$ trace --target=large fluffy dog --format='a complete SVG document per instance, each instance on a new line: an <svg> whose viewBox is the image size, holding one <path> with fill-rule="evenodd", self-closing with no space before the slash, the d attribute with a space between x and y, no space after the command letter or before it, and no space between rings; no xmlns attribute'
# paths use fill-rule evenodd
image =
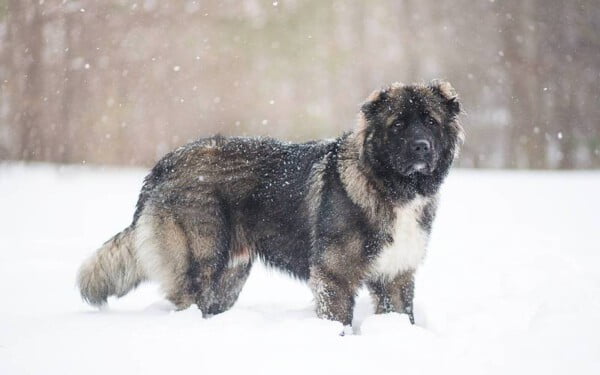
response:
<svg viewBox="0 0 600 375"><path fill-rule="evenodd" d="M131 225L104 244L80 269L78 281L82 297L92 305L102 305L111 295L122 296L146 279L159 281L168 299L180 310L196 303L204 314L216 314L227 310L234 304L256 258L309 283L315 296L317 316L351 325L355 293L365 284L373 295L377 312L404 312L413 320L412 304L414 285L413 275L424 256L435 212L438 191L458 151L463 134L457 118L460 106L453 88L447 82L435 81L428 85L394 85L372 94L362 106L357 129L334 140L293 144L262 138L251 139L214 137L200 140L177 149L160 160L145 180Z"/></svg>

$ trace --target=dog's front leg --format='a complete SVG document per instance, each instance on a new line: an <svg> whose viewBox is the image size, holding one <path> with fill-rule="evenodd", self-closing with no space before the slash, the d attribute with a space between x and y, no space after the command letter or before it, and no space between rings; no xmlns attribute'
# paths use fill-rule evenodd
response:
<svg viewBox="0 0 600 375"><path fill-rule="evenodd" d="M353 316L354 300L356 289L353 283L341 275L332 272L327 270L323 267L311 267L310 285L316 301L316 314L320 318L342 322L345 327L343 334L351 331L351 325Z"/></svg>
<svg viewBox="0 0 600 375"><path fill-rule="evenodd" d="M376 277L366 282L367 286L373 298L377 314L392 312L405 313L409 316L410 323L414 324L413 298L414 298L414 271L405 271L390 279L382 277Z"/></svg>

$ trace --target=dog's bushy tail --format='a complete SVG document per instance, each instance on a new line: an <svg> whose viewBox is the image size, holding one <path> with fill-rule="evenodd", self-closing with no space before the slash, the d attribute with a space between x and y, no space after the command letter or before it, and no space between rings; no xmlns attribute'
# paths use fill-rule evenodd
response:
<svg viewBox="0 0 600 375"><path fill-rule="evenodd" d="M88 303L95 306L101 306L106 303L108 297L115 295L119 297L123 296L146 279L142 268L137 260L133 227L128 227L103 244L92 256L81 265L77 278L77 284L80 290L81 296Z"/></svg>

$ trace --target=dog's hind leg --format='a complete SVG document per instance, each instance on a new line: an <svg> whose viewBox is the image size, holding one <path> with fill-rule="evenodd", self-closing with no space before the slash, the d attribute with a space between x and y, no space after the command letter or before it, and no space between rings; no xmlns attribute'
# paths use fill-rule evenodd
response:
<svg viewBox="0 0 600 375"><path fill-rule="evenodd" d="M377 314L392 312L405 313L409 316L410 323L414 324L413 298L414 298L414 271L405 271L392 279L378 278L370 279L366 284L373 298Z"/></svg>
<svg viewBox="0 0 600 375"><path fill-rule="evenodd" d="M231 265L226 268L217 279L214 286L213 299L208 309L208 314L215 315L224 312L230 309L237 300L240 293L249 275L252 266L251 261L248 261L243 263L235 265Z"/></svg>
<svg viewBox="0 0 600 375"><path fill-rule="evenodd" d="M193 300L205 315L221 312L233 305L246 278L250 268L250 263L245 267L228 267L231 255L230 255L234 238L233 226L230 212L226 203L216 195L207 194L202 197L202 201L189 204L177 212L178 222L183 229L188 249L188 265L185 275L185 287L184 294L193 296Z"/></svg>
<svg viewBox="0 0 600 375"><path fill-rule="evenodd" d="M139 260L149 279L157 281L165 294L167 299L173 303L177 310L183 310L190 306L194 301L193 295L189 293L188 279L186 275L189 265L189 250L184 229L176 221L171 211L151 206L145 209L136 224L136 242Z"/></svg>
<svg viewBox="0 0 600 375"><path fill-rule="evenodd" d="M195 303L206 315L212 303L214 291L218 278L226 268L229 257L228 253L231 241L231 231L227 213L219 198L210 194L202 195L202 201L186 201L182 199L175 204L160 207L152 206L144 210L137 224L138 242L141 248L140 257L151 278L159 282L167 297L180 311Z"/></svg>

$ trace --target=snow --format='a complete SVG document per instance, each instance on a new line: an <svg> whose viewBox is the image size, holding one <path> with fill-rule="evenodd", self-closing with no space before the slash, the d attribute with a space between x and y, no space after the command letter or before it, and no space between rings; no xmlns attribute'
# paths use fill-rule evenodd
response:
<svg viewBox="0 0 600 375"><path fill-rule="evenodd" d="M600 373L600 254L599 250L600 172L504 172L453 170L445 186L426 261L418 273L415 306L416 326L411 326L403 314L373 315L369 297L364 291L358 296L352 335L340 336L341 324L315 318L312 298L307 286L259 266L255 268L237 304L226 313L204 320L196 308L177 313L158 293L157 285L147 284L119 300L110 300L110 307L99 312L81 302L73 281L78 265L106 239L129 224L144 173L137 169L10 164L0 166L0 374L214 373L309 374L331 373L424 374L455 373L467 374Z"/></svg>

